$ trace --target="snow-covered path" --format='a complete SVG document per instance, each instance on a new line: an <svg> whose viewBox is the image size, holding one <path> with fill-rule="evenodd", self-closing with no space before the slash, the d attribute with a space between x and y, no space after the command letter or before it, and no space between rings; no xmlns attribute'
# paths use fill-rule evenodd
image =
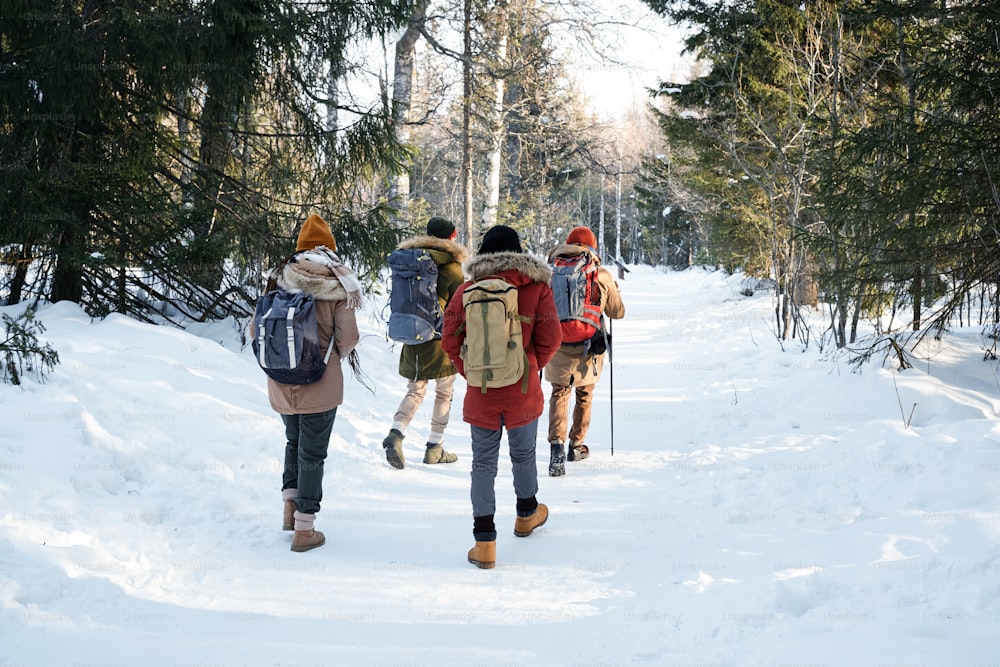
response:
<svg viewBox="0 0 1000 667"><path fill-rule="evenodd" d="M196 327L185 333L114 316L93 323L72 304L44 306L39 315L63 361L47 383L0 390L0 665L846 665L990 665L1000 656L1000 405L996 363L983 363L978 330L960 331L925 352L929 361L902 374L875 367L854 375L846 361L787 343L783 352L769 329L770 297L741 297L739 278L698 270L668 274L637 266L621 284L628 315L614 325L615 359L597 394L588 461L569 463L565 478L546 477L547 452L540 429L540 500L551 507L550 521L529 539L516 538L509 465L498 475L498 567L484 572L465 563L471 537L468 429L460 419L462 380L446 439L458 463L431 467L419 463L429 404L410 428L405 471L387 467L380 446L405 383L395 373L396 356L371 314L362 314L362 360L376 388L374 397L352 379L335 425L318 527L328 535L325 548L294 555L280 526L279 468L283 439L280 423L268 407L262 375L227 324ZM610 454L613 382L614 456Z"/></svg>

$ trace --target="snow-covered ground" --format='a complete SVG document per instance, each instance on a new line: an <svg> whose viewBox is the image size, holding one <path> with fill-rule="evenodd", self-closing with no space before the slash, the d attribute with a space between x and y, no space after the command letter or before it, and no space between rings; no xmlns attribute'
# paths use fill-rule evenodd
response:
<svg viewBox="0 0 1000 667"><path fill-rule="evenodd" d="M38 313L62 362L45 382L0 388L0 665L409 665L871 665L1000 665L1000 385L997 362L984 362L979 328L959 330L921 347L916 368L900 372L876 362L857 375L845 358L776 341L770 327L771 297L740 297L740 278L702 270L667 274L636 266L621 284L628 317L614 324L615 360L598 391L588 460L569 464L565 478L546 477L547 449L540 429L540 500L550 506L550 521L527 540L513 536L514 501L508 462L498 475L498 568L482 571L465 562L471 536L468 427L461 421L462 380L445 443L461 457L455 465L426 466L419 462L429 417L429 400L407 434L405 471L388 467L380 446L405 383L395 372L398 353L384 338L377 299L359 317L364 336L359 349L375 395L351 378L335 425L317 527L327 533L327 546L300 555L289 551L290 533L280 531L280 467L284 431L267 403L264 379L231 323L194 326L186 332L114 316L94 322L69 302L43 306Z"/></svg>

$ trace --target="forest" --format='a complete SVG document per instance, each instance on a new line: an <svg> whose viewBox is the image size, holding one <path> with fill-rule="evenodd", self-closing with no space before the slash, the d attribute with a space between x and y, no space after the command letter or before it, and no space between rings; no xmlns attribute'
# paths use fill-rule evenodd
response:
<svg viewBox="0 0 1000 667"><path fill-rule="evenodd" d="M613 123L588 111L562 45L568 39L613 59L596 0L443 0L316 2L269 0L61 0L5 0L0 13L0 305L70 300L96 317L116 312L147 321L181 323L250 314L268 268L290 252L298 224L313 211L330 221L342 257L376 286L391 248L435 214L452 218L469 248L494 223L515 226L532 252L545 252L572 226L584 224L597 231L605 261L679 269L703 264L743 272L774 293L774 328L780 339L840 348L856 344L859 321L876 321L880 344L905 347L907 340L954 326L996 327L1000 321L999 164L1000 11L993 0L642 0L647 8L683 27L694 67L682 81L649 81L648 106ZM6 329L31 336L30 309L19 322L5 316ZM801 313L820 308L826 330L811 330Z"/></svg>

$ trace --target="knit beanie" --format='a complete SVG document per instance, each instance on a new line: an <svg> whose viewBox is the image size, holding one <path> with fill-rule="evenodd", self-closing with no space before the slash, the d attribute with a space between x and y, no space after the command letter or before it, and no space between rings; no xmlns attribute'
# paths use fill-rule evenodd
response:
<svg viewBox="0 0 1000 667"><path fill-rule="evenodd" d="M456 229L454 224L446 218L438 216L434 216L427 222L427 235L443 239L450 239Z"/></svg>
<svg viewBox="0 0 1000 667"><path fill-rule="evenodd" d="M510 227L503 225L497 225L488 230L484 236L479 250L479 254L506 252L515 252L519 253L523 252L520 244L520 240L517 231Z"/></svg>
<svg viewBox="0 0 1000 667"><path fill-rule="evenodd" d="M586 226L577 226L571 230L565 243L581 245L586 247L596 254L597 250L597 239L593 232Z"/></svg>
<svg viewBox="0 0 1000 667"><path fill-rule="evenodd" d="M337 248L336 243L329 226L325 220L317 215L311 213L303 224L298 237L296 251L310 250L318 246L324 246L335 252Z"/></svg>

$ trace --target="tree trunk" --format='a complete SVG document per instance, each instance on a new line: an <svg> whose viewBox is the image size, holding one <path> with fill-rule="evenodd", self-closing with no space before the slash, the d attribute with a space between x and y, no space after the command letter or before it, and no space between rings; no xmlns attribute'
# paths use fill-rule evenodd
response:
<svg viewBox="0 0 1000 667"><path fill-rule="evenodd" d="M599 251L603 260L604 256L605 218L605 174L601 172L600 182L599 221L599 228L598 237Z"/></svg>
<svg viewBox="0 0 1000 667"><path fill-rule="evenodd" d="M475 230L473 225L472 145L471 110L472 100L472 35L471 31L472 17L472 0L464 0L463 27L463 80L462 155L461 176L463 196L463 224L465 244L469 247L473 247L476 240Z"/></svg>
<svg viewBox="0 0 1000 667"><path fill-rule="evenodd" d="M51 301L56 302L64 300L80 303L83 295L83 274L79 256L82 250L79 246L76 230L76 224L71 222L63 228L58 240L56 252L57 256L53 279L51 294ZM88 214L84 213L78 224L85 230Z"/></svg>
<svg viewBox="0 0 1000 667"><path fill-rule="evenodd" d="M426 11L430 0L418 0L414 5L412 14L406 30L396 43L394 61L392 105L392 114L394 131L398 142L406 146L410 140L409 115L411 106L414 65L414 50L426 17ZM389 204L398 211L402 212L408 209L410 194L409 164L406 169L392 176L389 189ZM402 224L399 215L395 216L397 225Z"/></svg>
<svg viewBox="0 0 1000 667"><path fill-rule="evenodd" d="M621 236L622 214L621 206L622 184L623 176L621 172L621 159L619 159L619 172L616 181L616 241L615 260L621 263ZM621 148L619 144L619 158L621 158Z"/></svg>
<svg viewBox="0 0 1000 667"><path fill-rule="evenodd" d="M505 136L504 105L506 86L503 76L497 76L494 81L495 93L490 136L490 148L487 158L489 169L487 184L486 201L483 212L483 227L490 227L496 224L499 205L502 157L502 152ZM496 20L501 30L497 45L496 61L503 67L507 54L508 35L504 26L506 22L504 3L498 3Z"/></svg>
<svg viewBox="0 0 1000 667"><path fill-rule="evenodd" d="M9 296L6 305L13 305L21 302L23 290L27 282L27 278L29 267L32 262L32 250L34 243L34 233L29 233L26 239L18 252L15 256L15 266L14 271L9 288Z"/></svg>

